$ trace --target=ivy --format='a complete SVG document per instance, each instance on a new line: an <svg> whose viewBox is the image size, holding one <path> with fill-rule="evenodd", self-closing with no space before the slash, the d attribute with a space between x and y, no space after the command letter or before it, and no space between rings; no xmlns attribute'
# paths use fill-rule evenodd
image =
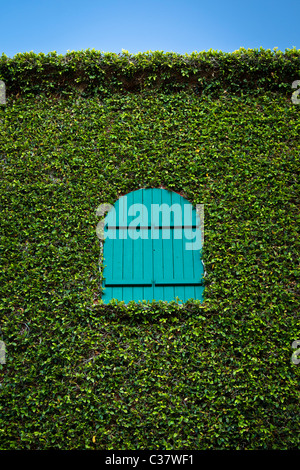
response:
<svg viewBox="0 0 300 470"><path fill-rule="evenodd" d="M13 58L0 57L0 79L6 83L6 105L0 107L0 205L1 209L0 240L0 339L6 346L6 364L0 364L0 449L299 449L299 366L291 361L293 341L299 339L299 107L291 102L291 82L299 77L299 50L280 52L241 49L231 54L211 51L183 56L152 51L134 56L124 51L121 55L92 51L72 52L66 55L18 54ZM161 186L180 193L194 204L204 203L205 221L204 259L207 275L205 279L205 303L191 300L185 304L154 302L102 304L96 208L103 202L114 203L119 196L139 188Z"/></svg>
<svg viewBox="0 0 300 470"><path fill-rule="evenodd" d="M113 92L140 91L156 88L162 91L179 91L190 87L200 93L207 93L213 96L219 93L220 89L240 94L252 90L276 91L287 96L290 92L292 82L298 78L300 66L300 51L295 48L283 51L273 50L240 48L232 53L211 50L204 52L181 55L174 53L165 53L161 51L150 51L133 55L123 50L121 54L103 52L92 50L69 52L65 55L58 55L55 51L48 54L22 53L16 54L13 58L9 58L3 53L0 59L0 76L6 84L8 91L11 95L48 93L52 94L67 95L76 91L83 96L106 95Z"/></svg>

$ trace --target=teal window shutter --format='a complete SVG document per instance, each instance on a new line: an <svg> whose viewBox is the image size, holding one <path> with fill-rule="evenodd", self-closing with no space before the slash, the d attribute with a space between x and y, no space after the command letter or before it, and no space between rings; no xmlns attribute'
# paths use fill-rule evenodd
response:
<svg viewBox="0 0 300 470"><path fill-rule="evenodd" d="M104 226L105 236L103 251L104 273L102 300L107 303L112 299L117 299L126 303L130 301L154 300L173 301L178 297L180 302L185 302L189 299L196 299L203 300L203 278L204 272L201 257L201 237L199 217L191 203L178 194L164 189L153 188L134 191L120 198L106 217Z"/></svg>

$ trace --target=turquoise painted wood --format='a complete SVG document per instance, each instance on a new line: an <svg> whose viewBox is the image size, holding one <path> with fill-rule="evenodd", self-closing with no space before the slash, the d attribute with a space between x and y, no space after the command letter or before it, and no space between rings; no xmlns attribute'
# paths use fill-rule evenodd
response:
<svg viewBox="0 0 300 470"><path fill-rule="evenodd" d="M103 253L104 261L103 302L107 303L112 299L117 299L126 303L130 301L155 300L172 301L179 297L179 303L185 302L189 299L198 299L203 301L203 265L201 261L201 242L200 223L196 210L191 203L176 193L163 189L153 188L134 191L120 198L105 218L105 231L107 235L105 240Z"/></svg>

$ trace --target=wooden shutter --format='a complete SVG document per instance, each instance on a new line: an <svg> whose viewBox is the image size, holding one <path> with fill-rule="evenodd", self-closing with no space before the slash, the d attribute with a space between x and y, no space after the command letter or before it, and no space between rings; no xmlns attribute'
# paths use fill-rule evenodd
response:
<svg viewBox="0 0 300 470"><path fill-rule="evenodd" d="M192 235L198 231L198 241L201 236L195 208L186 200L176 193L162 189L142 189L130 193L120 198L114 206L115 210L107 214L105 229L109 235L104 242L104 262L103 301L106 303L113 298L124 301L155 300L171 301L178 297L182 303L191 298L203 300L203 265L201 261L201 249L193 250L187 248L193 241ZM180 206L182 213L185 217L179 220L170 209L175 205ZM140 238L134 239L130 236L131 229L140 234ZM133 204L142 210L130 214L130 208ZM137 222L138 216L139 232L133 224ZM159 211L154 207L159 207L164 210Z"/></svg>

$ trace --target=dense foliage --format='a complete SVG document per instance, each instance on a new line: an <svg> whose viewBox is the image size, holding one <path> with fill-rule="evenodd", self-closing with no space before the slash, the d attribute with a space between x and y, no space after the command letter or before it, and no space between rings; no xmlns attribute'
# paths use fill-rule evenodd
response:
<svg viewBox="0 0 300 470"><path fill-rule="evenodd" d="M0 338L7 346L6 364L0 364L0 449L294 449L299 447L299 388L300 366L291 361L293 340L299 339L299 160L300 106L291 102L293 80L300 79L299 52L239 51L230 55L212 52L189 57L158 53L134 56L105 55L90 51L65 56L21 54L12 59L1 56L0 77L7 85L7 105L0 107L0 185L1 229ZM194 204L204 203L205 225L204 260L207 272L204 304L193 300L183 306L173 303L101 304L96 208L103 202L114 203L119 196L140 187L162 187L179 192ZM197 83L176 79L175 74L195 66ZM252 68L260 86L254 88L251 79L242 83L237 79ZM200 86L206 68L219 70L215 78L210 75L205 87ZM160 83L152 87L150 65L157 70ZM134 85L132 93L124 86L126 74ZM85 89L76 86L89 78Z"/></svg>
<svg viewBox="0 0 300 470"><path fill-rule="evenodd" d="M231 54L212 50L183 55L153 51L132 55L125 50L121 54L100 52L95 50L73 51L63 56L53 52L48 54L22 53L10 58L3 54L0 59L0 75L7 85L10 94L38 93L42 91L60 96L68 94L76 90L85 95L98 95L119 91L139 91L155 87L161 90L178 90L190 87L204 93L217 93L220 88L239 94L255 90L267 90L290 94L291 83L299 78L300 60L300 49L287 49L283 52L278 50L248 49L241 48Z"/></svg>

